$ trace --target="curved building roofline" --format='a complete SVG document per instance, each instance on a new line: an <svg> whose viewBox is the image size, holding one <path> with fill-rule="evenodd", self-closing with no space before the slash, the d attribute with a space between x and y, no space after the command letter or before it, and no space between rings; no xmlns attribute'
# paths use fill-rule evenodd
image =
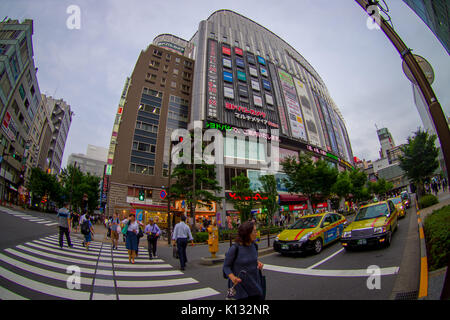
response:
<svg viewBox="0 0 450 320"><path fill-rule="evenodd" d="M184 41L188 43L189 41L175 35L167 33L162 33L164 34L160 34L155 37L152 41L153 43L158 37L165 36L171 36L180 40Z"/></svg>
<svg viewBox="0 0 450 320"><path fill-rule="evenodd" d="M297 54L302 57L311 69L314 70L315 74L314 76L317 76L321 83L326 87L322 79L318 73L314 68L299 52L283 39L279 36L270 30L263 26L257 22L241 14L229 9L219 9L221 10L217 10L210 15L207 19L208 20L214 15L222 12L226 12L234 14L240 16L240 17L252 22L253 23L266 30L282 41ZM198 30L191 38L189 41L191 41L195 37L198 32Z"/></svg>

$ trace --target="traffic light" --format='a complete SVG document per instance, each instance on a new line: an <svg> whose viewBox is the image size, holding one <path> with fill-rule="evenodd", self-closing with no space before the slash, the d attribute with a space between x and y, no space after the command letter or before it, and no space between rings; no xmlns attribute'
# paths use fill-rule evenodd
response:
<svg viewBox="0 0 450 320"><path fill-rule="evenodd" d="M142 189L140 189L139 192L139 199L140 201L144 201L145 199L145 191Z"/></svg>

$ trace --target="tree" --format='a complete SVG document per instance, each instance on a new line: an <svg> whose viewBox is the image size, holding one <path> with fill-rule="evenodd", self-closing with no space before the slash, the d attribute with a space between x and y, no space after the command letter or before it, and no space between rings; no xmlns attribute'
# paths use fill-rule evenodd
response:
<svg viewBox="0 0 450 320"><path fill-rule="evenodd" d="M367 174L359 169L355 169L357 170L350 171L349 176L353 187L351 193L353 197L354 202L359 203L357 202L369 200L371 196L369 190L367 186Z"/></svg>
<svg viewBox="0 0 450 320"><path fill-rule="evenodd" d="M247 221L251 216L251 210L253 209L255 202L253 195L253 190L250 189L250 181L248 177L241 173L241 175L237 176L232 179L233 185L231 189L235 195L235 197L231 199L232 204L233 202L234 207L240 214L241 223Z"/></svg>
<svg viewBox="0 0 450 320"><path fill-rule="evenodd" d="M417 186L419 196L424 195L424 183L426 179L433 175L436 170L439 166L437 159L439 152L435 145L436 135L429 135L427 131L423 131L419 128L414 134L414 136L407 139L408 143L401 148L404 156L399 156L400 166L406 173L407 177L414 182Z"/></svg>
<svg viewBox="0 0 450 320"><path fill-rule="evenodd" d="M44 196L47 196L46 208L47 208L51 200L60 204L62 200L61 187L56 177L52 175L45 172L39 168L32 168L30 178L28 182L27 187L32 194L32 207L36 204L40 204Z"/></svg>
<svg viewBox="0 0 450 320"><path fill-rule="evenodd" d="M332 187L332 192L338 196L340 201L342 199L346 200L345 199L352 193L353 187L352 181L351 181L349 172L348 171L344 171L340 173L339 174L336 180L336 181Z"/></svg>
<svg viewBox="0 0 450 320"><path fill-rule="evenodd" d="M261 201L264 209L265 207L267 210L267 221L271 222L273 217L275 213L279 212L279 204L277 199L278 195L277 186L276 180L274 175L263 175L258 178L262 185L261 190L262 193L267 199Z"/></svg>
<svg viewBox="0 0 450 320"><path fill-rule="evenodd" d="M287 189L290 193L301 193L308 198L308 208L312 208L311 204L314 196L318 194L318 187L315 174L315 167L313 162L310 156L305 154L300 154L298 158L294 157L289 157L285 158L281 164L285 173L288 177L288 179L282 179Z"/></svg>
<svg viewBox="0 0 450 320"><path fill-rule="evenodd" d="M222 190L216 178L215 166L206 164L204 162L201 164L195 164L195 193L193 187L194 183L193 176L194 169L192 164L181 163L174 168L172 175L176 182L170 186L169 195L171 200L181 199L185 199L188 207L190 207L191 216L194 220L193 225L193 231L196 232L195 221L195 207L200 203L209 205L213 202L219 202L222 198L215 195Z"/></svg>
<svg viewBox="0 0 450 320"><path fill-rule="evenodd" d="M314 168L315 170L314 174L317 187L318 194L319 194L322 201L327 200L330 196L332 192L333 185L336 183L339 173L336 168L329 165L329 162L322 160L318 160L315 164Z"/></svg>
<svg viewBox="0 0 450 320"><path fill-rule="evenodd" d="M377 195L380 200L380 197L385 195L387 192L393 188L393 184L391 182L387 182L383 177L375 182L369 182L368 184L368 188L370 192L371 193Z"/></svg>

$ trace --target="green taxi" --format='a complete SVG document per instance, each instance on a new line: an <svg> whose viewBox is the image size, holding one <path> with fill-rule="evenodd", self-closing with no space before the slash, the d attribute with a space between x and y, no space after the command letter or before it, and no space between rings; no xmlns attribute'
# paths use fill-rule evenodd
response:
<svg viewBox="0 0 450 320"><path fill-rule="evenodd" d="M350 249L361 246L374 245L381 245L390 246L393 232L398 228L398 210L390 199L388 200L362 206L355 217L354 221L347 226L344 230L340 242L345 249Z"/></svg>
<svg viewBox="0 0 450 320"><path fill-rule="evenodd" d="M348 223L345 217L337 213L325 212L326 213L308 215L300 218L295 223L284 230L277 236L273 244L274 250L282 254L293 253L298 253L308 251L312 251L317 254L321 252L324 245L327 245L339 239L345 226Z"/></svg>

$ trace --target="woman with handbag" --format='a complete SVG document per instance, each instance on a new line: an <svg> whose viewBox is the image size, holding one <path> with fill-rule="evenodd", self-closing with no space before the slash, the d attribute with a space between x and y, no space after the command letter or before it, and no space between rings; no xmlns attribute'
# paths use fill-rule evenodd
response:
<svg viewBox="0 0 450 320"><path fill-rule="evenodd" d="M255 242L257 233L255 224L251 221L248 221L239 226L236 242L230 248L225 257L223 268L224 277L228 278L228 292L227 299L246 300L265 300L265 279L262 275L263 264L258 259L258 249Z"/></svg>
<svg viewBox="0 0 450 320"><path fill-rule="evenodd" d="M139 232L139 225L137 221L136 220L135 214L131 213L128 218L122 221L122 224L124 224L124 228L122 231L123 234L126 230L126 248L128 249L129 261L130 263L134 264L135 262L136 252L138 248L138 238L137 236Z"/></svg>
<svg viewBox="0 0 450 320"><path fill-rule="evenodd" d="M161 231L159 227L155 224L153 219L151 216L149 219L149 223L145 228L144 233L147 234L148 248L149 258L151 261L152 257L157 258L156 252L157 246L157 241L159 237Z"/></svg>

